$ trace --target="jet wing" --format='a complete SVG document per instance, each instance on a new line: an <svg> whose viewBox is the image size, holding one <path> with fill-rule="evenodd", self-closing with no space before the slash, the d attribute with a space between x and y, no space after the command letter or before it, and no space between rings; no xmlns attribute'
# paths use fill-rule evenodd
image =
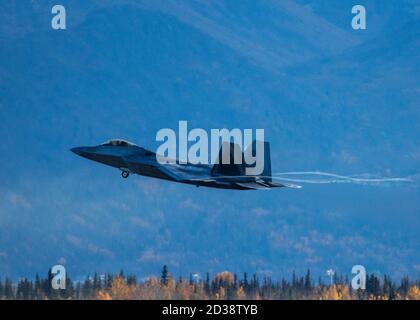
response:
<svg viewBox="0 0 420 320"><path fill-rule="evenodd" d="M175 170L174 171L172 166L162 165L164 164L159 164L159 166L157 168L165 174L176 181L183 181L187 178L180 173Z"/></svg>
<svg viewBox="0 0 420 320"><path fill-rule="evenodd" d="M130 156L132 157L123 158L126 165L128 171L136 173L141 174L145 171L154 172L158 171L169 178L173 179L175 181L182 181L186 178L179 173L172 169L172 165L160 164L153 160L142 157Z"/></svg>
<svg viewBox="0 0 420 320"><path fill-rule="evenodd" d="M180 164L159 164L156 168L173 179L177 181L203 181L208 175L208 171L204 168L198 167L193 167Z"/></svg>

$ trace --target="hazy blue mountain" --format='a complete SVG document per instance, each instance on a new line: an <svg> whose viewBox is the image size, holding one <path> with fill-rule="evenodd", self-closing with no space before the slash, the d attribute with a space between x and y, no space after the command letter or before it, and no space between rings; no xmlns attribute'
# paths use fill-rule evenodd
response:
<svg viewBox="0 0 420 320"><path fill-rule="evenodd" d="M417 179L420 158L419 67L419 5L414 1L366 1L369 29L359 32L350 28L352 1L338 1L327 5L325 1L192 1L61 1L67 8L67 31L53 31L50 26L52 1L6 1L0 5L0 94L0 156L0 275L29 276L46 270L56 263L64 263L72 275L83 277L86 273L125 270L143 276L155 273L166 263L175 274L224 270L258 272L278 277L291 275L292 271L302 272L308 268L321 275L330 267L348 275L353 264L364 264L369 271L390 274L397 277L408 274L417 276L420 271L419 213L420 201ZM161 127L177 128L178 120L188 120L190 127L215 128L263 128L272 146L273 172L319 170L344 174L374 174L384 176L414 176L415 183L374 186L352 185L306 185L302 190L275 190L268 192L239 192L196 188L135 176L123 181L118 172L77 157L68 150L73 146L97 144L113 137L123 137L151 149L156 149L155 134Z"/></svg>

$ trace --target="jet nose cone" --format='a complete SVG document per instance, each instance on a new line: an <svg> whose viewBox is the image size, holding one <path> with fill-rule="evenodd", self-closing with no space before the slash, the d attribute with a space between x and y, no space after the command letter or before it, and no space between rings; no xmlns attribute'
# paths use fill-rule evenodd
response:
<svg viewBox="0 0 420 320"><path fill-rule="evenodd" d="M82 156L83 154L83 148L81 147L76 147L72 148L69 150L76 154Z"/></svg>
<svg viewBox="0 0 420 320"><path fill-rule="evenodd" d="M82 157L89 158L87 159L91 159L94 154L93 149L92 147L77 147L70 149L72 152Z"/></svg>

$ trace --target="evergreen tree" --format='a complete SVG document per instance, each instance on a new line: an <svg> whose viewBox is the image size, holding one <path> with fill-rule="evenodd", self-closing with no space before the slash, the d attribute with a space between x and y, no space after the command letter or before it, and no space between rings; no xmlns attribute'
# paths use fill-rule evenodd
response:
<svg viewBox="0 0 420 320"><path fill-rule="evenodd" d="M367 276L366 283L366 291L368 295L379 296L381 293L380 282L378 278L373 274L371 274Z"/></svg>
<svg viewBox="0 0 420 320"><path fill-rule="evenodd" d="M31 298L32 287L32 283L27 279L25 278L23 279L22 279L18 282L16 294L16 299L18 299L27 300Z"/></svg>
<svg viewBox="0 0 420 320"><path fill-rule="evenodd" d="M248 291L249 287L248 289L249 284L248 281L248 277L247 272L244 272L243 277L243 284L245 291Z"/></svg>
<svg viewBox="0 0 420 320"><path fill-rule="evenodd" d="M205 288L205 293L206 291L207 295L210 295L210 277L209 272L206 272Z"/></svg>
<svg viewBox="0 0 420 320"><path fill-rule="evenodd" d="M5 299L14 299L15 297L14 295L12 281L8 278L5 279L4 290L4 295Z"/></svg>
<svg viewBox="0 0 420 320"><path fill-rule="evenodd" d="M113 280L113 276L111 274L107 274L106 277L106 288L109 289L112 287Z"/></svg>
<svg viewBox="0 0 420 320"><path fill-rule="evenodd" d="M401 281L401 284L399 290L402 295L406 295L409 289L410 285L408 276L404 276Z"/></svg>
<svg viewBox="0 0 420 320"><path fill-rule="evenodd" d="M4 296L4 287L0 278L0 300L2 300Z"/></svg>
<svg viewBox="0 0 420 320"><path fill-rule="evenodd" d="M34 286L34 290L33 295L35 299L42 299L42 293L43 295L42 289L42 285L41 280L38 273L36 273Z"/></svg>
<svg viewBox="0 0 420 320"><path fill-rule="evenodd" d="M318 279L318 286L323 286L323 282L321 276L319 276Z"/></svg>
<svg viewBox="0 0 420 320"><path fill-rule="evenodd" d="M161 278L161 284L163 285L167 285L168 283L169 277L169 273L167 265L164 265L162 269Z"/></svg>
<svg viewBox="0 0 420 320"><path fill-rule="evenodd" d="M82 294L83 298L88 299L90 299L92 296L92 289L93 285L91 279L88 277L87 277L84 282L82 288Z"/></svg>
<svg viewBox="0 0 420 320"><path fill-rule="evenodd" d="M93 292L94 291L96 292L98 289L99 291L99 281L97 272L95 272L94 275L92 285Z"/></svg>
<svg viewBox="0 0 420 320"><path fill-rule="evenodd" d="M74 291L76 291L75 295L76 299L82 299L81 287L81 283L79 281L76 285L76 290Z"/></svg>
<svg viewBox="0 0 420 320"><path fill-rule="evenodd" d="M305 278L305 282L304 284L305 290L308 294L311 291L312 287L310 271L308 268Z"/></svg>
<svg viewBox="0 0 420 320"><path fill-rule="evenodd" d="M51 285L53 277L52 272L51 274L51 269L48 270L47 278L42 281L42 285L43 291L45 295L48 299L53 299L54 292L52 292L56 290L52 290L52 285Z"/></svg>
<svg viewBox="0 0 420 320"><path fill-rule="evenodd" d="M337 272L334 272L333 279L333 284L339 284L340 282L338 278L338 276Z"/></svg>
<svg viewBox="0 0 420 320"><path fill-rule="evenodd" d="M127 278L127 283L129 286L133 285L137 285L137 279L135 275L129 275Z"/></svg>
<svg viewBox="0 0 420 320"><path fill-rule="evenodd" d="M297 281L296 280L296 276L295 271L293 271L292 278L292 287L295 288L296 286Z"/></svg>
<svg viewBox="0 0 420 320"><path fill-rule="evenodd" d="M256 273L255 274L254 272L252 281L251 286L251 292L254 296L257 293L260 285L259 284L259 280Z"/></svg>

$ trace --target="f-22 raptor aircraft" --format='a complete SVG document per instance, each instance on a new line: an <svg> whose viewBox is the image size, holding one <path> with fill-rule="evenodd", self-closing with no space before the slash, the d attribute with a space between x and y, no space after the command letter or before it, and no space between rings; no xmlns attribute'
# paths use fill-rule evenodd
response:
<svg viewBox="0 0 420 320"><path fill-rule="evenodd" d="M117 168L122 171L122 177L126 178L132 173L171 181L199 186L227 189L246 190L253 190L270 189L276 187L284 187L299 188L300 186L291 184L274 182L271 173L270 146L268 142L264 142L264 167L263 172L259 175L245 175L246 165L244 161L240 164L234 164L234 152L238 150L234 143L229 143L229 146L221 146L219 153L219 162L213 165L203 164L192 164L188 163L184 164L179 162L163 164L156 160L156 153L145 149L123 139L113 139L96 146L82 147L71 148L71 151L85 158ZM230 160L228 164L223 164L222 158L224 150L230 150ZM256 140L252 143L255 147ZM240 150L242 158L243 159L243 154Z"/></svg>

